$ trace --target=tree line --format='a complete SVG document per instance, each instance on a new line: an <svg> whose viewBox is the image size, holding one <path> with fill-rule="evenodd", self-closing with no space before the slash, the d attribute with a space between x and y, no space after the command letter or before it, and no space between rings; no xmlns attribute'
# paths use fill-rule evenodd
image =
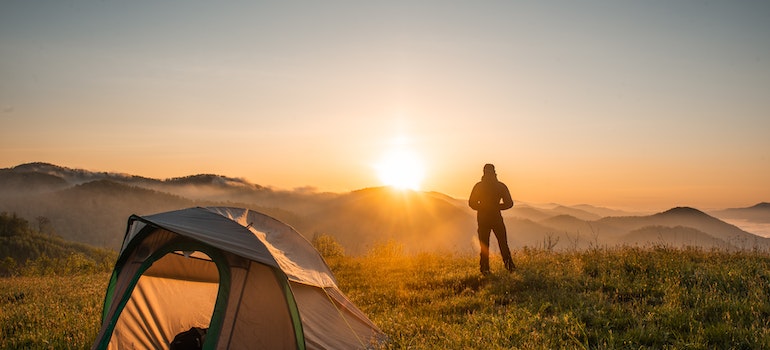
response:
<svg viewBox="0 0 770 350"><path fill-rule="evenodd" d="M116 251L95 247L85 244L68 241L54 234L49 220L44 217L37 217L35 225L14 213L1 212L0 217L0 276L31 275L64 275L110 271L113 266L117 256Z"/></svg>

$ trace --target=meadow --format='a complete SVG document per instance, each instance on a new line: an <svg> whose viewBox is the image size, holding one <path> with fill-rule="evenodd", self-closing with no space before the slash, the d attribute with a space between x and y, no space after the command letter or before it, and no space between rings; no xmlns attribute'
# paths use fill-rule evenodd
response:
<svg viewBox="0 0 770 350"><path fill-rule="evenodd" d="M326 258L342 289L389 337L384 349L581 349L747 349L770 348L770 255L762 252L729 252L661 247L604 249L564 252L525 248L514 252L516 272L508 274L498 257L493 256L491 276L482 277L477 270L477 257L446 254L404 255L398 245L388 244L374 249L364 256L356 257L332 254ZM109 276L107 272L72 273L68 275L41 274L0 278L0 349L88 349L97 332L104 291Z"/></svg>

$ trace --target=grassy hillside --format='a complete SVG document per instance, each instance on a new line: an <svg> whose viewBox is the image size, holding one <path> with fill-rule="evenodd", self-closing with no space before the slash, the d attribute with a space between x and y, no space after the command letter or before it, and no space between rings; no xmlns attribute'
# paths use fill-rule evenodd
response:
<svg viewBox="0 0 770 350"><path fill-rule="evenodd" d="M764 253L632 248L561 252L528 249L516 251L513 257L518 268L514 274L505 273L499 260L493 259L493 274L485 279L478 274L476 257L432 254L404 256L399 245L383 245L361 257L329 256L328 261L338 279L341 288L390 338L386 349L512 349L581 349L651 348L692 349L730 348L743 349L770 348L770 257ZM107 273L70 277L24 277L0 278L0 349L88 348L96 333Z"/></svg>
<svg viewBox="0 0 770 350"><path fill-rule="evenodd" d="M519 269L513 274L504 273L499 259L496 265L498 272L489 278L481 278L476 271L476 258L424 255L411 258L386 256L339 260L332 264L344 290L392 339L386 348L464 348L487 349L530 348L554 349L559 348L682 348L695 349L736 348L753 349L770 347L770 256L751 253L704 252L699 250L643 249L621 249L555 253L542 250L517 251L514 258Z"/></svg>
<svg viewBox="0 0 770 350"><path fill-rule="evenodd" d="M108 272L87 275L43 276L0 278L0 326L2 330L0 341L0 349L89 349L98 331L105 289L109 278Z"/></svg>

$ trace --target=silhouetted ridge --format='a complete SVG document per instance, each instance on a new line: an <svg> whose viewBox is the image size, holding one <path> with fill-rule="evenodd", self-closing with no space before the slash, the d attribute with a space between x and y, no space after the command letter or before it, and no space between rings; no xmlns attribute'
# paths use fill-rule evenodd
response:
<svg viewBox="0 0 770 350"><path fill-rule="evenodd" d="M73 169L66 168L52 164L43 162L34 162L30 163L21 164L12 168L12 169L16 171L31 172L40 172L54 170L59 170L57 171L66 170L71 170Z"/></svg>
<svg viewBox="0 0 770 350"><path fill-rule="evenodd" d="M652 216L681 216L685 215L702 216L709 216L709 215L697 209L690 207L676 207Z"/></svg>
<svg viewBox="0 0 770 350"><path fill-rule="evenodd" d="M278 190L250 183L247 179L213 174L202 174L158 180L123 174L68 168L41 162L0 169L0 212L16 213L19 217L48 219L58 235L75 241L117 249L122 242L125 219L132 214L148 214L188 207L228 204L260 210L289 224L310 237L320 234L332 235L345 249L347 254L362 254L384 242L393 241L403 245L406 252L439 251L469 252L474 249L476 230L476 213L468 207L467 199L451 197L441 193L397 189L385 186L366 188L345 193L318 192L305 190ZM746 208L730 209L708 213L689 207L676 207L653 215L620 211L586 205L566 206L555 204L530 205L517 200L514 208L502 212L510 231L509 244L514 247L543 246L545 238L560 242L556 249L574 249L655 242L676 245L692 245L706 248L747 249L753 248L770 249L770 239L754 235L719 219L730 218L770 224L770 203L762 202Z"/></svg>
<svg viewBox="0 0 770 350"><path fill-rule="evenodd" d="M634 244L641 245L653 243L659 245L666 245L676 247L708 247L726 249L736 249L736 247L703 231L691 227L677 226L673 227L654 225L640 228L631 231L619 240L625 244Z"/></svg>
<svg viewBox="0 0 770 350"><path fill-rule="evenodd" d="M385 194L390 195L394 195L398 194L401 195L408 194L423 193L408 189L398 189L393 187L387 186L376 186L374 187L368 187L356 190L351 191L350 193L355 194L374 194L383 195Z"/></svg>
<svg viewBox="0 0 770 350"><path fill-rule="evenodd" d="M750 207L740 208L731 208L713 212L713 215L723 218L745 220L756 223L770 224L770 203L766 202L762 202Z"/></svg>
<svg viewBox="0 0 770 350"><path fill-rule="evenodd" d="M0 192L13 193L20 193L26 191L28 193L38 193L47 191L51 191L67 187L67 182L60 177L44 173L32 172L19 172L9 169L0 169Z"/></svg>
<svg viewBox="0 0 770 350"><path fill-rule="evenodd" d="M601 216L584 210L565 206L561 205L558 205L551 210L561 214L565 214L576 218L582 220L596 220L601 218Z"/></svg>
<svg viewBox="0 0 770 350"><path fill-rule="evenodd" d="M411 190L401 190L388 187L370 187L350 192L326 201L304 219L312 224L307 232L333 233L340 244L346 247L346 252L360 254L377 245L392 240L403 244L406 252L431 251L467 251L471 246L468 242L470 233L475 231L475 221L468 211L430 193Z"/></svg>
<svg viewBox="0 0 770 350"><path fill-rule="evenodd" d="M182 177L171 178L164 181L165 183L173 185L212 185L225 187L228 186L241 186L261 188L261 186L249 183L249 182L241 178L235 178L212 174L196 174L198 175L193 175Z"/></svg>
<svg viewBox="0 0 770 350"><path fill-rule="evenodd" d="M9 169L17 173L34 173L45 174L62 178L70 184L75 185L98 180L107 179L129 183L136 182L147 181L151 182L157 180L122 173L106 172L97 172L81 169L75 169L42 162L33 162L19 165Z"/></svg>
<svg viewBox="0 0 770 350"><path fill-rule="evenodd" d="M568 214L560 214L541 221L541 222L546 224L553 223L558 223L562 224L567 223L573 224L574 223L585 222L585 221Z"/></svg>

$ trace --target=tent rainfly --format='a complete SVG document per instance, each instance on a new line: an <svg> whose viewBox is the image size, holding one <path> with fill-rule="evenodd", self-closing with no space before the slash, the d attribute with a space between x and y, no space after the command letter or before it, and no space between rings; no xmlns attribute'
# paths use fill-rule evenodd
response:
<svg viewBox="0 0 770 350"><path fill-rule="evenodd" d="M206 333L201 340L203 349L361 349L375 347L385 336L338 288L333 274L323 259L307 240L291 227L269 216L246 209L223 207L198 207L144 216L131 215L126 234L106 292L101 327L92 349L167 349L178 334L196 327Z"/></svg>

